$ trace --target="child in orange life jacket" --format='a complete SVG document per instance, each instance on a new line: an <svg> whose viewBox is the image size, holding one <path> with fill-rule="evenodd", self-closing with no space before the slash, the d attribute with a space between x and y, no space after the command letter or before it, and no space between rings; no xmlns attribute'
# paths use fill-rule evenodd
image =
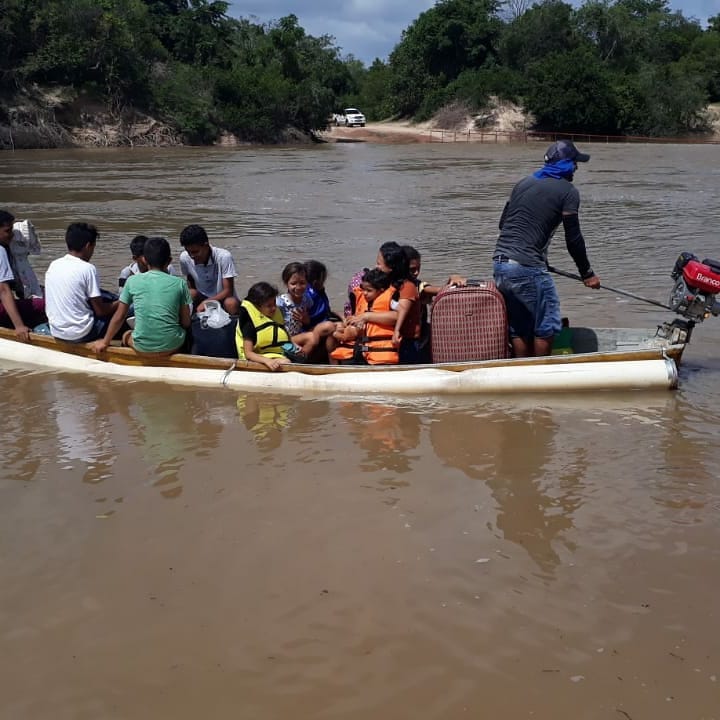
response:
<svg viewBox="0 0 720 720"><path fill-rule="evenodd" d="M397 310L391 309L394 288L390 287L390 277L376 267L364 273L360 287L355 289L356 301L355 314L346 319L345 323L328 340L328 347L331 364L398 364L398 352L391 342L394 328L397 320ZM357 328L358 336L355 340L350 339L355 332L347 327Z"/></svg>

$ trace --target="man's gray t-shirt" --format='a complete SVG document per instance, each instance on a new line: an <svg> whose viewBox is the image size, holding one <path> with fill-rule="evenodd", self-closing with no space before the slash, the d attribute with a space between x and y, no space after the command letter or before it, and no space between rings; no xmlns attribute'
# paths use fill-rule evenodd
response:
<svg viewBox="0 0 720 720"><path fill-rule="evenodd" d="M186 250L180 254L180 267L183 277L192 277L196 290L205 297L212 297L221 292L223 288L223 279L235 278L237 274L231 253L223 248L211 247L211 251L206 264L196 265Z"/></svg>
<svg viewBox="0 0 720 720"><path fill-rule="evenodd" d="M546 178L538 179L532 175L517 183L511 194L498 240L495 247L494 256L503 255L523 265L533 267L545 267L547 250L553 234L562 221L563 213L572 214L578 212L580 203L579 193L572 183L564 179Z"/></svg>

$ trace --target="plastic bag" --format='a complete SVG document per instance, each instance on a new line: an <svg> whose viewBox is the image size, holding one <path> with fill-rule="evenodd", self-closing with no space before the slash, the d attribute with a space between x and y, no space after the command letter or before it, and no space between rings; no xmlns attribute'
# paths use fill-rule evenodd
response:
<svg viewBox="0 0 720 720"><path fill-rule="evenodd" d="M13 236L10 243L10 251L12 255L13 271L18 276L14 279L22 286L22 292L18 293L21 298L43 297L43 292L37 277L28 259L28 255L40 254L41 246L35 229L29 219L13 223Z"/></svg>
<svg viewBox="0 0 720 720"><path fill-rule="evenodd" d="M231 317L222 307L219 301L209 300L205 300L205 310L196 314L200 320L201 327L206 328L218 329L227 326L231 321Z"/></svg>
<svg viewBox="0 0 720 720"><path fill-rule="evenodd" d="M22 221L18 221L13 224L13 237L11 241L11 247L16 255L22 255L26 256L30 254L35 255L40 254L42 250L36 230L32 222L26 219Z"/></svg>

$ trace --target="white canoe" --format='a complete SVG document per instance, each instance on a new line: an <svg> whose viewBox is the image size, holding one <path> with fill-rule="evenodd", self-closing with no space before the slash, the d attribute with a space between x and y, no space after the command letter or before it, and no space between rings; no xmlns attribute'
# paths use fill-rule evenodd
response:
<svg viewBox="0 0 720 720"><path fill-rule="evenodd" d="M285 366L278 372L271 372L253 363L180 354L161 361L147 361L128 348L110 348L103 359L98 359L89 346L58 342L47 336L32 335L29 345L17 342L12 331L0 329L0 360L24 367L53 371L75 372L109 378L156 381L195 386L221 386L242 390L255 390L301 394L398 394L402 395L485 394L592 391L630 389L673 389L678 383L678 366L685 344L673 344L647 331L623 329L601 329L573 328L574 347L581 352L539 358L494 360L415 366L385 366L361 367L294 364Z"/></svg>

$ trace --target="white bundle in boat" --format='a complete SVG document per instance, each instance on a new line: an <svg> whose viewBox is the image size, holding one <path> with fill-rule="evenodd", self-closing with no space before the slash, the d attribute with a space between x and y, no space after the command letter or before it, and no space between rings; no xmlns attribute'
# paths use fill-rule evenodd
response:
<svg viewBox="0 0 720 720"><path fill-rule="evenodd" d="M43 297L42 289L35 273L28 259L28 255L36 255L41 253L41 247L37 233L32 223L28 220L24 220L13 223L13 237L10 243L10 251L13 257L13 269L17 276L16 280L24 289L24 298Z"/></svg>

